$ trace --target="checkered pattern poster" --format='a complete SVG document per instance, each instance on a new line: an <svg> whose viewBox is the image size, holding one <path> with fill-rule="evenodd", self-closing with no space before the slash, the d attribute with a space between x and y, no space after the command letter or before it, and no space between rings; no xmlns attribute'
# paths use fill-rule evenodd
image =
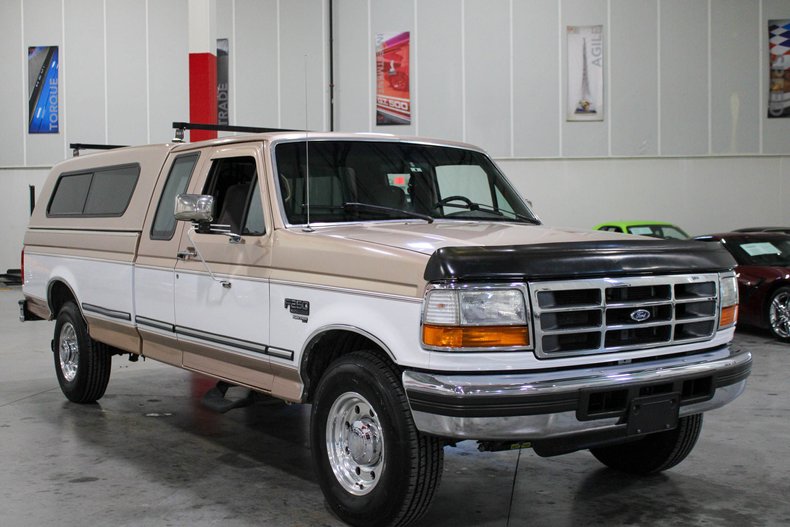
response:
<svg viewBox="0 0 790 527"><path fill-rule="evenodd" d="M783 118L790 117L790 20L768 20L769 40L769 62L770 72L769 87L768 118Z"/></svg>

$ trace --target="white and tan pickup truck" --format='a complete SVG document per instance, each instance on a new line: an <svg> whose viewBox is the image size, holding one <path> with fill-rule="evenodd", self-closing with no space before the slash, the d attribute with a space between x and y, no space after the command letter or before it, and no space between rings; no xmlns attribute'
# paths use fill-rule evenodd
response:
<svg viewBox="0 0 790 527"><path fill-rule="evenodd" d="M291 402L312 403L310 442L320 485L333 512L352 525L407 525L427 509L441 478L444 447L469 438L489 450L529 445L542 457L587 449L607 467L642 475L668 469L688 456L700 433L703 413L726 405L744 390L752 355L731 346L737 315L738 296L732 258L718 245L544 227L487 155L470 145L383 135L272 132L244 135L204 142L122 148L63 161L52 169L24 239L22 319L56 319L53 347L56 374L64 394L73 402L96 402L107 388L112 355L144 356Z"/></svg>

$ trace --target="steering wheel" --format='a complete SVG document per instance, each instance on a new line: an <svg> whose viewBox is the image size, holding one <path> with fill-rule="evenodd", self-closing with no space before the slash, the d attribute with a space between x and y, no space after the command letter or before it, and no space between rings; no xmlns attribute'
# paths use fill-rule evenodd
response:
<svg viewBox="0 0 790 527"><path fill-rule="evenodd" d="M449 196L440 200L435 204L434 204L433 208L438 208L446 205L450 202L455 201L461 201L465 203L467 208L471 210L474 206L474 204L471 200L464 196L458 195L452 195L454 196ZM455 205L453 206L460 207L460 205Z"/></svg>

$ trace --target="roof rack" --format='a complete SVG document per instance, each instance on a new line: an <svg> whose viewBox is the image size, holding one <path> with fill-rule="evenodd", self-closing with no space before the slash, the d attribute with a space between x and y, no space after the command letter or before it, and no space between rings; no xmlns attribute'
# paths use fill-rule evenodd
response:
<svg viewBox="0 0 790 527"><path fill-rule="evenodd" d="M211 124L180 122L173 122L172 125L175 130L175 137L174 142L184 142L184 130L191 130L220 131L232 132L255 133L278 132L295 132L304 130L285 129L279 128L257 127L226 125Z"/></svg>
<svg viewBox="0 0 790 527"><path fill-rule="evenodd" d="M109 150L119 148L123 148L129 145L115 145L99 144L77 143L70 143L68 147L72 149L74 157L78 157L80 150Z"/></svg>

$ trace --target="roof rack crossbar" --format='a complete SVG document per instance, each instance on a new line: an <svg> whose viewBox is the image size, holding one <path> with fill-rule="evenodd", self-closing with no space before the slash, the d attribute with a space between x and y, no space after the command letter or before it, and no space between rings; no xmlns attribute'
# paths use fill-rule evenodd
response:
<svg viewBox="0 0 790 527"><path fill-rule="evenodd" d="M128 145L95 144L81 143L70 143L68 148L72 149L74 157L79 157L79 150L108 150L127 147Z"/></svg>
<svg viewBox="0 0 790 527"><path fill-rule="evenodd" d="M293 132L304 131L302 130L298 130L277 128L257 127L226 125L180 122L173 122L172 127L177 130L195 130L218 131L254 133L277 132Z"/></svg>

